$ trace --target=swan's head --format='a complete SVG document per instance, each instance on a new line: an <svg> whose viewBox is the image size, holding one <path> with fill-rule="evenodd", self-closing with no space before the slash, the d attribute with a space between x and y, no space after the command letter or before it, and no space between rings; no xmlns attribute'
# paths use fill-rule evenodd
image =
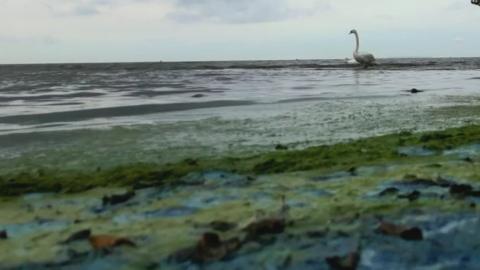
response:
<svg viewBox="0 0 480 270"><path fill-rule="evenodd" d="M357 30L353 29L354 30L351 30L349 34L357 34Z"/></svg>

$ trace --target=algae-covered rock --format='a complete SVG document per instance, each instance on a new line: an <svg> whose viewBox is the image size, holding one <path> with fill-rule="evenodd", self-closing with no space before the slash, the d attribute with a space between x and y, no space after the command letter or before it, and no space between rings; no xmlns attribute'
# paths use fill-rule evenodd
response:
<svg viewBox="0 0 480 270"><path fill-rule="evenodd" d="M326 258L326 260L331 269L336 270L356 270L359 264L360 260L360 253L356 251L344 256L335 256Z"/></svg>
<svg viewBox="0 0 480 270"><path fill-rule="evenodd" d="M401 225L396 225L392 223L385 222L381 222L377 229L378 232L382 234L401 237L402 239L409 240L423 240L423 234L421 229L417 227L409 227Z"/></svg>
<svg viewBox="0 0 480 270"><path fill-rule="evenodd" d="M237 227L238 226L234 223L227 222L223 221L214 221L210 223L210 226L213 230L223 232L229 231Z"/></svg>
<svg viewBox="0 0 480 270"><path fill-rule="evenodd" d="M104 196L102 200L103 204L103 206L111 206L127 202L128 201L135 196L135 192L134 191L130 191L123 194L119 194L108 196Z"/></svg>
<svg viewBox="0 0 480 270"><path fill-rule="evenodd" d="M251 177L222 171L207 171L203 172L197 172L191 173L181 179L182 183L189 185L202 185L214 187L223 186L236 186L238 187L247 185L253 180Z"/></svg>
<svg viewBox="0 0 480 270"><path fill-rule="evenodd" d="M448 136L406 133L366 139L337 145L290 151L284 150L250 157L212 160L188 160L164 166L134 165L111 171L95 171L88 177L70 179L71 173L52 178L53 183L47 182L49 171L31 173L15 179L21 183L39 180L33 187L44 186L47 191L62 179L62 187L69 187L71 192L30 194L2 199L0 229L8 232L8 241L0 241L0 269L64 268L69 269L184 269L200 267L206 269L327 269L331 267L353 267L355 249L360 246L357 269L399 269L430 268L473 269L480 264L477 232L480 220L476 209L471 206L478 204L480 169L454 154L446 154L445 149L455 145L472 150L471 157L478 148L467 146L479 136L478 128L465 129L462 136L459 130L444 131ZM402 145L431 149L432 155L399 155L400 139ZM124 192L140 182L153 187ZM396 222L378 224L379 218ZM21 193L30 189L18 188L14 191ZM104 188L90 188L95 183ZM87 181L76 186L78 180ZM118 248L132 246L136 248Z"/></svg>
<svg viewBox="0 0 480 270"><path fill-rule="evenodd" d="M171 255L170 259L176 262L183 262L190 261L196 263L206 263L221 260L225 258L237 250L241 245L241 241L237 238L233 238L225 241L221 240L220 236L215 233L204 233L196 245L196 246L180 250Z"/></svg>
<svg viewBox="0 0 480 270"><path fill-rule="evenodd" d="M247 175L246 179L241 175L280 173L313 170L321 170L325 173L338 172L344 171L353 175L348 169L361 166L366 167L374 165L381 165L387 162L400 162L425 160L438 161L440 153L449 156L462 155L464 159L466 153L471 157L479 153L478 141L480 137L480 126L472 126L453 128L441 131L418 133L405 132L332 145L326 145L299 150L277 151L254 156L237 158L223 157L200 160L191 158L181 162L166 164L153 164L137 163L99 170L94 169L81 171L67 170L60 168L33 168L23 171L16 171L0 176L0 196L15 196L32 192L64 192L75 193L98 187L114 186L144 188L156 186L166 188L186 184L196 185L207 183L215 185L245 185L253 180ZM227 176L223 179L220 175Z"/></svg>
<svg viewBox="0 0 480 270"><path fill-rule="evenodd" d="M88 240L91 235L91 231L90 229L86 229L84 230L78 231L69 236L66 240L62 241L63 244L67 244L78 241L83 240Z"/></svg>
<svg viewBox="0 0 480 270"><path fill-rule="evenodd" d="M245 228L247 235L246 240L255 240L264 235L278 234L283 233L287 225L285 220L281 219L276 219L266 219L257 221L250 224Z"/></svg>

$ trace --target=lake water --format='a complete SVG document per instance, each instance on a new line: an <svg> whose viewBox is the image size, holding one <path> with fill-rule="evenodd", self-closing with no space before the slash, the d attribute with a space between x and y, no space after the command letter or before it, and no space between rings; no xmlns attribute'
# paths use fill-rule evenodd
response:
<svg viewBox="0 0 480 270"><path fill-rule="evenodd" d="M365 70L341 60L319 60L161 63L19 65L0 65L0 157L4 162L16 160L15 166L26 162L47 161L55 154L62 156L66 166L78 166L108 163L115 164L129 162L162 161L193 155L215 155L222 152L249 153L271 149L272 145L279 143L302 147L314 144L327 143L403 130L424 130L459 125L472 119L444 117L432 114L432 110L448 106L474 104L480 96L480 58L452 58L430 59L380 59L378 66ZM407 93L412 87L425 92L416 94Z"/></svg>

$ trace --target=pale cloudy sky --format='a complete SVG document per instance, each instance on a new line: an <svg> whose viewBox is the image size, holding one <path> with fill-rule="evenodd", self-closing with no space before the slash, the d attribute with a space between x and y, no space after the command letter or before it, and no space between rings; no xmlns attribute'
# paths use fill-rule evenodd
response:
<svg viewBox="0 0 480 270"><path fill-rule="evenodd" d="M391 57L480 56L480 7L472 5L469 0L237 0L0 0L0 63L152 61L280 59L302 59L341 58L350 57L353 46L353 38L347 35L350 29L357 28L360 32L363 50L372 52L378 57Z"/></svg>

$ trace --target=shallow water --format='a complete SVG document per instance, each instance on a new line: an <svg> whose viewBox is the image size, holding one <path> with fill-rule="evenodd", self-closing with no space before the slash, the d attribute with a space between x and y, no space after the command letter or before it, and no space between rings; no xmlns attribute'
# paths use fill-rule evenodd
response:
<svg viewBox="0 0 480 270"><path fill-rule="evenodd" d="M168 162L193 156L238 155L272 150L275 144L287 144L294 148L329 143L405 130L433 130L477 121L474 117L440 116L432 114L432 110L455 105L479 105L478 84L480 58L462 59L382 59L379 66L365 70L339 60L169 63L30 65L0 66L0 166L3 170L20 169L32 165L44 164L53 166L60 163L66 168L105 167L134 162ZM414 88L426 91L418 94L411 94L405 91Z"/></svg>
<svg viewBox="0 0 480 270"><path fill-rule="evenodd" d="M384 59L373 70L362 70L335 60L250 62L105 64L0 66L0 103L1 107L0 134L46 130L59 130L130 124L138 124L138 115L156 115L139 122L152 123L176 120L163 117L162 113L228 106L243 106L255 103L293 102L302 100L373 99L391 98L407 95L401 91L416 88L440 95L453 94L458 95L475 93L480 59Z"/></svg>

